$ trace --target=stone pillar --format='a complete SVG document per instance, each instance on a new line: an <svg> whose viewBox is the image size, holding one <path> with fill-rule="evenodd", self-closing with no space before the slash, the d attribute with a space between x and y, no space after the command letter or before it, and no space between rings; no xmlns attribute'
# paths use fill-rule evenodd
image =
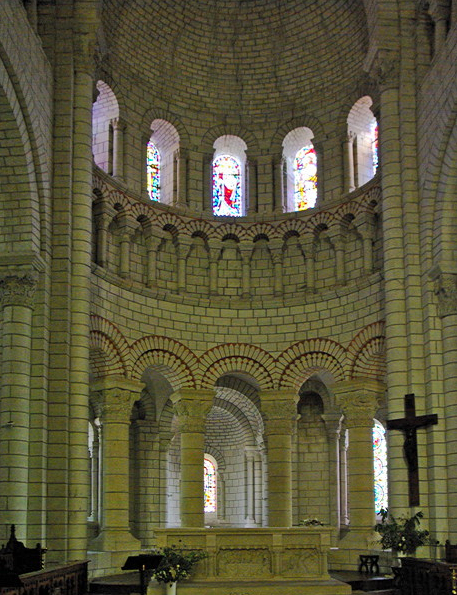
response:
<svg viewBox="0 0 457 595"><path fill-rule="evenodd" d="M277 297L282 296L283 292L283 274L281 252L277 247L276 249L272 250L272 257L274 277L274 296Z"/></svg>
<svg viewBox="0 0 457 595"><path fill-rule="evenodd" d="M379 407L386 387L382 383L368 379L358 379L336 383L333 387L334 394L345 416L345 424L349 431L348 464L349 500L350 522L351 528L361 531L371 532L375 522L374 499L374 472L373 461L372 432L374 415Z"/></svg>
<svg viewBox="0 0 457 595"><path fill-rule="evenodd" d="M124 122L119 118L115 118L111 120L111 125L113 133L113 165L112 169L113 177L121 180L122 182L124 179L124 133L126 126Z"/></svg>
<svg viewBox="0 0 457 595"><path fill-rule="evenodd" d="M365 218L359 230L362 238L363 250L364 273L368 275L373 272L373 245L374 235L373 222L373 218L371 213L366 213Z"/></svg>
<svg viewBox="0 0 457 595"><path fill-rule="evenodd" d="M272 166L273 170L273 180L274 202L274 212L281 213L283 212L284 193L283 172L283 156L280 154L273 156L273 162Z"/></svg>
<svg viewBox="0 0 457 595"><path fill-rule="evenodd" d="M330 513L330 524L338 529L341 523L340 506L341 502L340 493L340 437L342 417L340 413L329 413L322 416L326 428L329 447L329 491Z"/></svg>
<svg viewBox="0 0 457 595"><path fill-rule="evenodd" d="M354 151L353 140L354 138L352 133L348 133L346 138L343 142L344 171L344 188L345 192L352 192L355 188L354 161Z"/></svg>
<svg viewBox="0 0 457 595"><path fill-rule="evenodd" d="M246 504L245 527L253 527L256 525L255 520L255 458L256 450L252 447L245 447L246 480Z"/></svg>
<svg viewBox="0 0 457 595"><path fill-rule="evenodd" d="M73 4L73 54L74 64L73 91L72 150L71 249L70 308L71 324L69 358L69 416L71 430L69 434L68 481L68 515L67 519L68 541L68 559L80 559L86 557L87 545L87 514L89 491L87 437L89 414L89 360L91 260L92 248L92 182L93 168L92 145L92 108L94 64L93 53L99 22L95 0L75 0Z"/></svg>
<svg viewBox="0 0 457 595"><path fill-rule="evenodd" d="M457 507L455 503L457 499L457 356L457 264L448 264L447 266L441 265L437 266L432 269L431 275L435 282L435 293L438 298L438 314L441 319L442 327L443 355L444 410L444 420L446 431L446 456L448 504L447 518L448 522L449 538L453 544L457 539Z"/></svg>
<svg viewBox="0 0 457 595"><path fill-rule="evenodd" d="M245 249L243 246L240 250L242 261L242 286L241 297L247 300L250 296L251 287L250 270L250 263L251 249L247 247Z"/></svg>
<svg viewBox="0 0 457 595"><path fill-rule="evenodd" d="M449 0L431 0L430 5L430 13L433 20L435 28L434 35L434 46L435 54L438 53L445 44L448 31L449 7Z"/></svg>
<svg viewBox="0 0 457 595"><path fill-rule="evenodd" d="M209 260L210 274L209 283L210 285L209 290L210 296L214 296L218 295L218 265L219 249L213 246L210 246L209 255Z"/></svg>
<svg viewBox="0 0 457 595"><path fill-rule="evenodd" d="M29 488L28 477L29 457L31 366L32 308L38 277L35 271L9 271L0 276L0 302L3 318L1 337L2 346L0 391L0 485L2 520L2 525L16 524L17 535L27 536L27 519Z"/></svg>
<svg viewBox="0 0 457 595"><path fill-rule="evenodd" d="M338 237L332 238L335 251L335 272L336 282L343 285L346 281L345 268L345 243L344 239L341 235Z"/></svg>
<svg viewBox="0 0 457 595"><path fill-rule="evenodd" d="M248 208L246 214L251 215L257 213L257 164L254 160L249 160L246 165L247 178L249 191L248 196Z"/></svg>
<svg viewBox="0 0 457 595"><path fill-rule="evenodd" d="M108 234L109 226L113 220L117 212L102 198L98 198L94 204L94 209L96 232L96 259L98 266L105 267L107 266L108 252Z"/></svg>
<svg viewBox="0 0 457 595"><path fill-rule="evenodd" d="M177 418L181 441L181 461L180 504L181 527L204 527L204 453L206 417L211 409L214 391L210 390L196 390L184 389L171 396Z"/></svg>
<svg viewBox="0 0 457 595"><path fill-rule="evenodd" d="M309 291L314 291L315 287L315 250L314 239L311 235L311 237L305 239L305 245L306 271L306 289Z"/></svg>
<svg viewBox="0 0 457 595"><path fill-rule="evenodd" d="M176 190L174 193L173 205L177 206L187 206L187 190L188 168L188 150L181 148L174 153L174 183Z"/></svg>
<svg viewBox="0 0 457 595"><path fill-rule="evenodd" d="M203 212L209 214L213 214L213 207L212 184L212 166L213 158L212 154L205 154L203 158L203 191L202 193L203 197L203 201L202 208Z"/></svg>
<svg viewBox="0 0 457 595"><path fill-rule="evenodd" d="M341 431L340 450L340 518L340 526L348 526L350 521L349 517L348 500L348 474L347 453L349 444L348 443L348 431L344 424Z"/></svg>
<svg viewBox="0 0 457 595"><path fill-rule="evenodd" d="M120 223L120 253L119 272L119 276L123 278L128 278L130 275L130 246L134 232L135 234L134 222L128 219L123 217Z"/></svg>
<svg viewBox="0 0 457 595"><path fill-rule="evenodd" d="M266 391L261 393L261 409L264 416L267 441L268 473L268 493L269 527L292 527L292 448L291 439L297 417L297 407L298 395L279 391Z"/></svg>
<svg viewBox="0 0 457 595"><path fill-rule="evenodd" d="M177 279L177 283L178 293L183 294L186 290L186 262L185 247L182 245L180 245L178 251L178 264Z"/></svg>
<svg viewBox="0 0 457 595"><path fill-rule="evenodd" d="M315 149L316 153L317 165L317 197L315 206L321 206L325 199L324 184L324 150L323 143L317 141L313 138L313 145Z"/></svg>
<svg viewBox="0 0 457 595"><path fill-rule="evenodd" d="M158 251L162 238L154 235L150 232L145 234L145 241L147 257L146 283L147 287L151 288L155 286L157 281L157 259Z"/></svg>
<svg viewBox="0 0 457 595"><path fill-rule="evenodd" d="M132 536L129 530L129 437L130 417L133 403L140 398L142 386L135 382L122 378L113 376L94 383L92 389L101 411L102 457L101 455L102 481L101 532L93 544L94 549L102 551L132 550L140 548L140 542Z"/></svg>

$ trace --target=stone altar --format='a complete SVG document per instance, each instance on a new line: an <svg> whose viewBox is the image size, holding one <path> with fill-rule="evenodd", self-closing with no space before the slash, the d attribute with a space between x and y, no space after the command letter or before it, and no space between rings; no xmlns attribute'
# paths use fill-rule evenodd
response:
<svg viewBox="0 0 457 595"><path fill-rule="evenodd" d="M178 590L189 595L196 595L203 592L207 595L230 595L234 593L246 595L267 595L278 592L278 583L281 587L281 595L297 594L304 595L344 595L351 592L351 588L345 584L330 578L327 568L327 556L330 548L332 529L323 527L298 527L294 528L181 528L156 529L155 533L158 547L170 546L174 545L182 549L205 550L209 557L198 564L196 571L190 580L179 583ZM153 579L148 588L148 595L162 595L164 587Z"/></svg>

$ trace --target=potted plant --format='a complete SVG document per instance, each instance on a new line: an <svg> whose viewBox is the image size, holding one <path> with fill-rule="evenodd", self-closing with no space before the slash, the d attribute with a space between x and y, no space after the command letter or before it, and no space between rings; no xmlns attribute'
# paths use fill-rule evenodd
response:
<svg viewBox="0 0 457 595"><path fill-rule="evenodd" d="M207 553L203 551L185 550L172 546L167 546L156 552L163 556L157 568L153 570L152 575L158 582L165 583L167 595L175 595L176 591L176 586L178 582L189 577L196 564L201 560L207 557Z"/></svg>
<svg viewBox="0 0 457 595"><path fill-rule="evenodd" d="M300 526L313 527L320 526L324 526L323 522L316 518L306 518L301 520L300 520L298 524Z"/></svg>
<svg viewBox="0 0 457 595"><path fill-rule="evenodd" d="M397 555L414 554L418 547L430 543L429 531L420 529L420 523L424 513L420 511L410 517L402 516L396 518L389 514L387 509L380 510L381 522L375 525L374 530L381 535L380 541L382 549L390 549Z"/></svg>

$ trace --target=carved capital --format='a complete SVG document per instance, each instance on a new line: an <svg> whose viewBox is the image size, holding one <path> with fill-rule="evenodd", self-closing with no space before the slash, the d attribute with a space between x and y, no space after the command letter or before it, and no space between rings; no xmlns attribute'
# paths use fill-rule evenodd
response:
<svg viewBox="0 0 457 595"><path fill-rule="evenodd" d="M118 130L122 131L126 129L126 122L122 119L118 117L111 119L110 123L113 130Z"/></svg>
<svg viewBox="0 0 457 595"><path fill-rule="evenodd" d="M92 387L92 394L91 398L96 410L98 410L103 423L117 422L118 423L129 423L131 412L134 402L140 398L142 386L132 381L129 381L124 378L112 376L98 381Z"/></svg>
<svg viewBox="0 0 457 595"><path fill-rule="evenodd" d="M212 406L212 400L214 395L214 391L180 391L180 393L174 394L171 398L173 403L174 411L178 419L178 427L181 432L187 432L204 433L206 421L206 417Z"/></svg>
<svg viewBox="0 0 457 595"><path fill-rule="evenodd" d="M398 52L391 50L379 50L376 54L371 66L370 73L372 77L376 80L380 87L385 89L395 87L397 87L399 83L400 63Z"/></svg>
<svg viewBox="0 0 457 595"><path fill-rule="evenodd" d="M0 279L0 302L2 307L10 305L19 305L29 307L33 307L34 295L37 287L38 279L38 274L32 270L27 272L5 273Z"/></svg>
<svg viewBox="0 0 457 595"><path fill-rule="evenodd" d="M457 274L453 273L440 272L434 279L435 286L433 291L438 298L438 315L442 318L451 315L457 315Z"/></svg>
<svg viewBox="0 0 457 595"><path fill-rule="evenodd" d="M261 408L265 422L265 427L267 434L291 434L295 426L296 420L298 419L297 408L298 395L294 394L286 395L273 391L269 394L264 392L261 395Z"/></svg>
<svg viewBox="0 0 457 595"><path fill-rule="evenodd" d="M377 409L382 405L382 400L385 393L385 385L380 382L374 381L370 379L360 379L352 381L346 381L340 382L334 385L333 390L338 404L341 408L345 416L345 421L348 428L352 427L371 426Z"/></svg>

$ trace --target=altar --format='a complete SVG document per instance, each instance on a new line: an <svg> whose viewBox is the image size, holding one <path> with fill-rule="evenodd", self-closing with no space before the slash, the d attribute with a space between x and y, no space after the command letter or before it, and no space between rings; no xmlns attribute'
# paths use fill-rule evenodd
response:
<svg viewBox="0 0 457 595"><path fill-rule="evenodd" d="M327 557L330 547L332 529L324 527L297 527L293 528L181 528L156 529L155 533L158 547L173 546L185 550L203 550L209 556L200 562L191 579L179 583L178 590L189 595L231 595L235 593L245 595L267 595L279 592L283 595L344 595L351 592L351 588L347 585L331 578L328 573L327 564ZM148 595L164 595L164 586L153 579L148 588Z"/></svg>

